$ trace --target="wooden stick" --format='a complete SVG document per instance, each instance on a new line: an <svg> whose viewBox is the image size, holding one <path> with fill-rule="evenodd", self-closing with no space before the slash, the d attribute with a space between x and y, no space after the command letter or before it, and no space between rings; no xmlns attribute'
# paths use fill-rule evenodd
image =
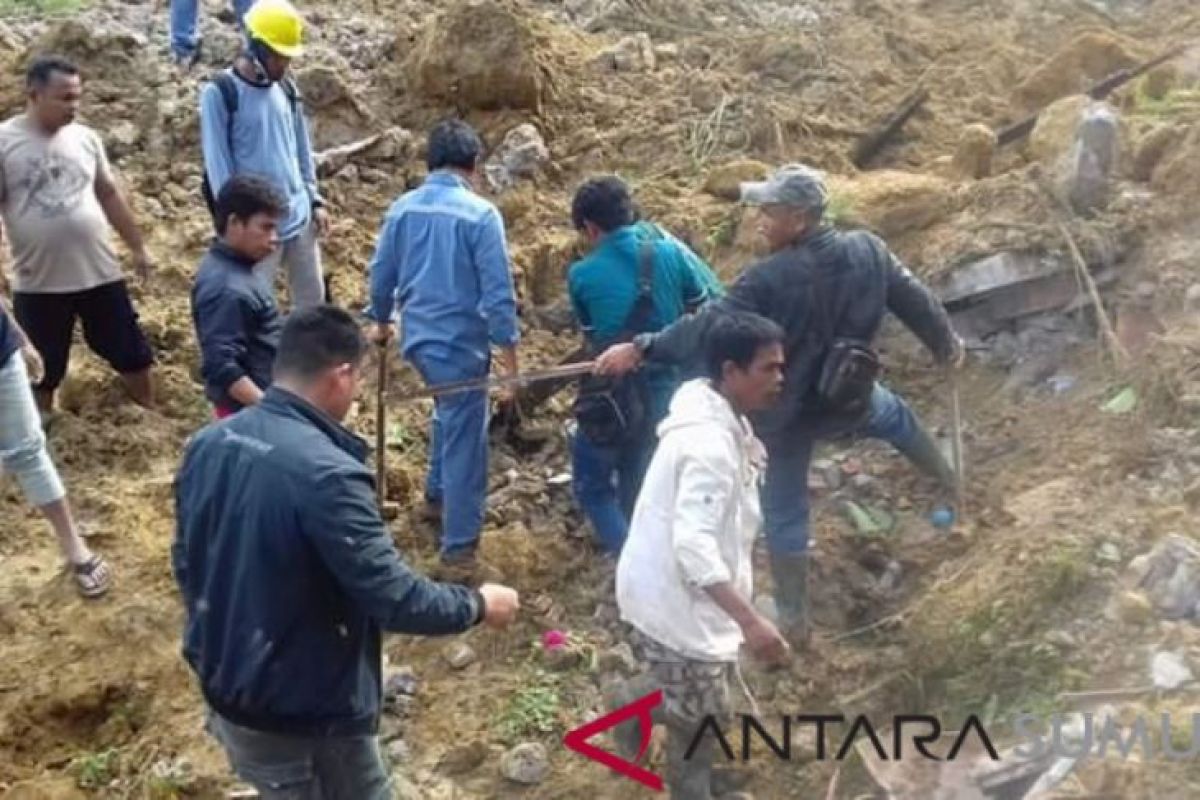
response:
<svg viewBox="0 0 1200 800"><path fill-rule="evenodd" d="M1061 220L1058 224L1058 229L1068 247L1078 276L1085 286L1095 308L1104 341L1112 358L1117 365L1123 364L1127 356L1117 336L1104 306L1096 284L1091 275L1089 268L1068 228Z"/></svg>
<svg viewBox="0 0 1200 800"><path fill-rule="evenodd" d="M388 378L388 348L386 343L378 346L378 362L376 404L376 480L377 502L382 510L387 497L386 454L387 435L386 430L386 397Z"/></svg>
<svg viewBox="0 0 1200 800"><path fill-rule="evenodd" d="M951 398L952 426L953 468L955 473L956 511L960 524L965 521L966 516L965 495L965 460L962 431L962 420L960 394L957 370L952 366L949 371Z"/></svg>
<svg viewBox="0 0 1200 800"><path fill-rule="evenodd" d="M835 800L842 768L842 764L839 764L830 782L825 796L825 800Z"/></svg>
<svg viewBox="0 0 1200 800"><path fill-rule="evenodd" d="M912 116L929 98L929 93L924 87L918 87L903 100L894 112L857 144L852 154L852 162L857 168L861 169L898 134L904 125Z"/></svg>

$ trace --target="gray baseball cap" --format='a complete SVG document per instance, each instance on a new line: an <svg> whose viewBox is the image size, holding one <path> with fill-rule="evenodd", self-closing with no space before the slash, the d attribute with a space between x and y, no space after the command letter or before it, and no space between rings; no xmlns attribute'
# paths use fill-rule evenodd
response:
<svg viewBox="0 0 1200 800"><path fill-rule="evenodd" d="M824 181L824 173L803 164L787 164L778 169L764 182L744 182L740 184L741 202L752 205L784 205L822 213L828 202L829 193Z"/></svg>

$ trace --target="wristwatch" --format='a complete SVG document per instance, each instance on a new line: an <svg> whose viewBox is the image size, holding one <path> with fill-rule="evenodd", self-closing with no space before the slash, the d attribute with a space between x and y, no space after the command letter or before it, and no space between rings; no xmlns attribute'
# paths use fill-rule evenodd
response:
<svg viewBox="0 0 1200 800"><path fill-rule="evenodd" d="M655 334L651 333L643 333L635 336L631 341L643 359L648 356L655 340Z"/></svg>
<svg viewBox="0 0 1200 800"><path fill-rule="evenodd" d="M477 589L471 589L476 607L476 615L472 623L472 627L480 624L484 621L486 614L486 601L481 592Z"/></svg>

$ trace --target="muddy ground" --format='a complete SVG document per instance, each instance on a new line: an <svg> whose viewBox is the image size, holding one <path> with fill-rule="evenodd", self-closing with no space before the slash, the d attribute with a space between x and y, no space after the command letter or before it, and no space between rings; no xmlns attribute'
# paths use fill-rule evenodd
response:
<svg viewBox="0 0 1200 800"><path fill-rule="evenodd" d="M750 689L767 713L939 713L950 728L973 713L992 723L1024 710L1067 711L1087 703L1059 693L1146 686L1152 654L1166 648L1197 665L1200 634L1189 622L1163 621L1128 588L1127 564L1170 534L1191 535L1200 474L1197 190L1200 185L1200 56L1191 52L1111 98L1123 120L1119 184L1108 210L1088 220L1063 215L1038 187L1070 141L1072 127L996 153L987 176L964 175L960 143L969 124L996 128L1197 34L1200 14L1188 0L903 1L573 0L516 3L350 2L311 4L312 49L297 65L321 150L398 127L385 144L332 168L322 182L337 219L324 251L337 303L360 309L375 232L387 203L422 177L421 135L435 119L457 112L478 126L493 150L515 126L532 122L548 146L549 160L492 194L508 222L524 318L526 364L548 364L572 349L576 335L560 323L564 271L577 245L566 219L571 188L594 172L619 172L633 183L645 212L694 244L731 280L754 254L753 230L721 188L782 161L805 160L831 173L838 223L880 231L915 270L937 284L964 262L1007 249L1065 258L1060 219L1093 269L1115 271L1105 305L1132 351L1120 362L1106 356L1089 308L1062 315L1085 334L1032 356L1025 339L1004 359L985 341L961 380L969 471L967 515L948 533L925 519L937 497L902 461L874 444L832 443L814 480L818 643L785 674L746 669ZM139 312L157 350L161 408L150 413L127 402L113 376L79 347L50 438L82 523L117 569L117 589L100 603L80 602L57 564L52 538L9 480L0 485L0 788L10 797L223 797L233 785L223 759L202 732L199 696L178 654L181 613L167 559L172 532L171 481L183 440L207 420L187 306L189 280L209 233L198 190L197 79L231 56L237 36L211 3L205 21L207 63L194 76L178 78L165 57L165 8L130 0L98 3L51 18L27 13L0 26L0 111L20 109L20 69L31 53L53 48L81 61L88 79L85 118L103 132L160 264L152 284L136 289ZM619 798L643 791L564 749L561 734L598 713L601 685L617 662L611 587L559 476L569 469L562 431L569 398L562 395L495 444L484 558L525 595L526 616L513 632L464 635L478 661L458 672L446 665L443 640L390 639L389 666L412 669L417 690L385 718L384 735L406 798ZM390 497L403 507L393 529L407 557L426 568L436 556L428 531L416 521L428 404L392 405L387 429ZM883 796L861 759L815 761L808 741L784 764L756 751L749 790L759 798ZM1192 762L1085 761L1050 797L1195 798L1200 772ZM949 427L948 389L911 336L890 330L882 345L891 381L942 431ZM851 164L855 142L919 85L930 100L865 170ZM547 745L550 774L533 787L505 781L498 766L507 747L531 741ZM1116 700L1123 714L1168 710L1181 721L1194 707L1186 691ZM896 521L890 533L861 533L842 512L845 500L884 510ZM569 630L580 657L548 664L537 643L544 629ZM896 797L976 797L961 785L916 777ZM350 424L374 437L374 388L368 385ZM1134 409L1113 414L1101 408L1127 386L1138 394ZM411 372L396 362L395 394L413 383Z"/></svg>

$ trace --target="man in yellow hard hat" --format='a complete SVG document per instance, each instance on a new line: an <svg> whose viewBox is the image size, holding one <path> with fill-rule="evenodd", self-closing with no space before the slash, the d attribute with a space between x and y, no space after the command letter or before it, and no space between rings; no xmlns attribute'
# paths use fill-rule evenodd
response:
<svg viewBox="0 0 1200 800"><path fill-rule="evenodd" d="M224 184L235 175L254 174L267 179L288 201L280 227L280 247L254 268L273 289L280 264L286 269L293 308L315 306L326 300L317 238L328 230L329 221L317 184L311 140L298 89L288 73L291 60L303 53L304 20L288 0L257 0L244 17L247 45L231 68L216 75L202 90L200 103L201 135L205 171L204 194L210 209Z"/></svg>

